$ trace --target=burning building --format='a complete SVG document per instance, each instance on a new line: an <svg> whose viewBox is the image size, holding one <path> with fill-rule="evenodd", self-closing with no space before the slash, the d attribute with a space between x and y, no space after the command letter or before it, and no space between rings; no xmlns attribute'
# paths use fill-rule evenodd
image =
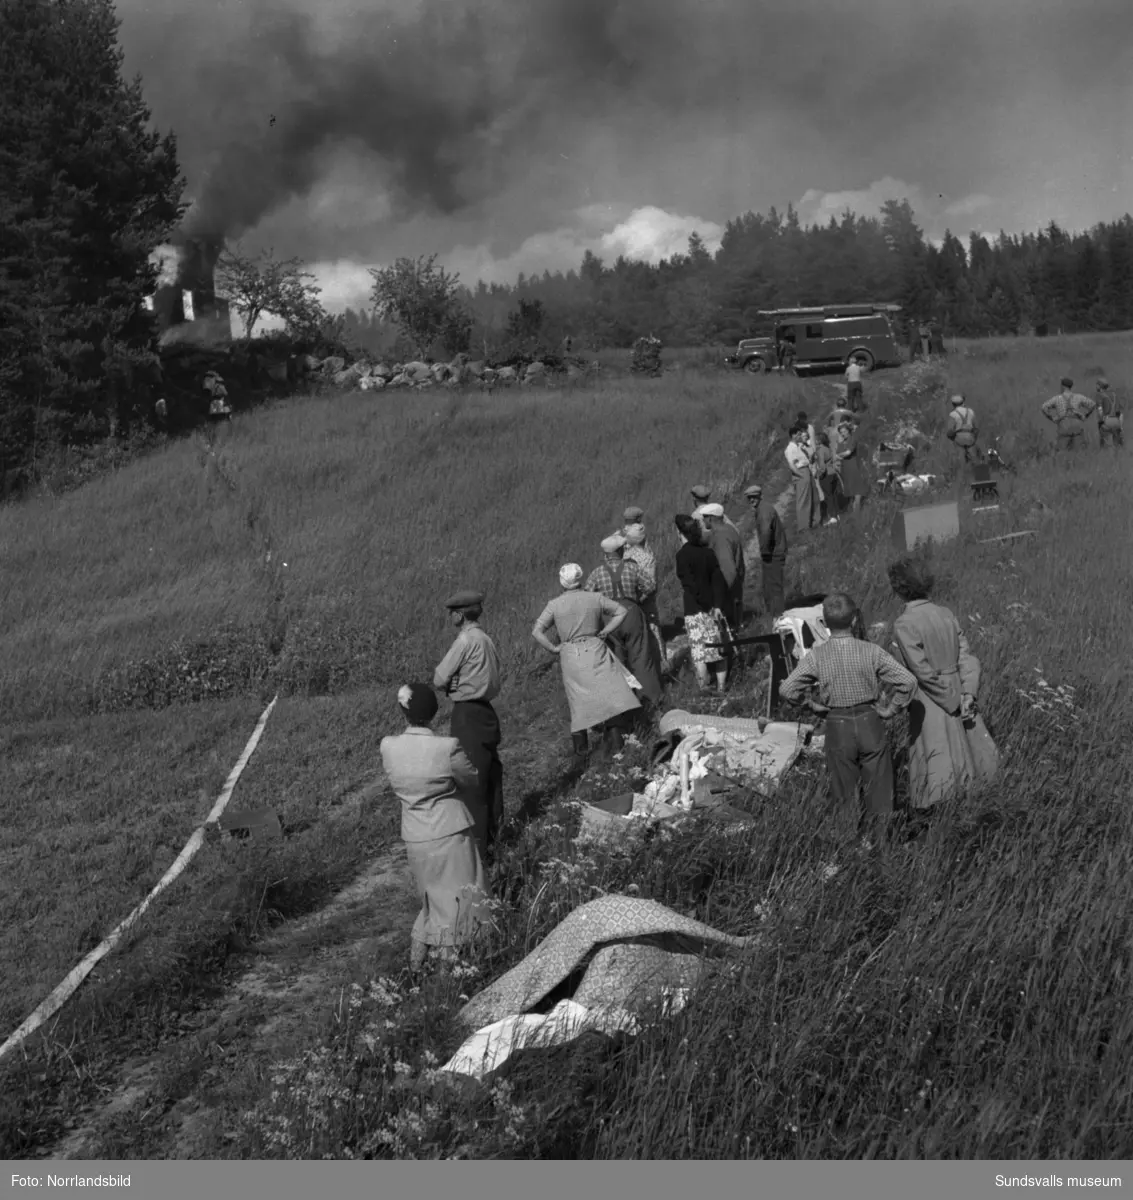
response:
<svg viewBox="0 0 1133 1200"><path fill-rule="evenodd" d="M223 238L179 235L174 241L157 248L150 257L159 272L155 294L147 299L147 307L156 314L162 344L189 342L197 344L214 344L232 341L229 303L215 294L215 266L224 245Z"/></svg>

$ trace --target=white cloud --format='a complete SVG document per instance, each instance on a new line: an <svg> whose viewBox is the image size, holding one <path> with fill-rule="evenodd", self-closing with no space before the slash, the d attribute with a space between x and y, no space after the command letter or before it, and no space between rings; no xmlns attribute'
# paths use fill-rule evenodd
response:
<svg viewBox="0 0 1133 1200"><path fill-rule="evenodd" d="M919 186L886 175L863 189L825 192L812 188L805 192L796 205L800 221L805 227L812 224L827 225L832 217L838 218L848 209L857 216L870 217L879 216L885 201L908 199L918 215L926 210L925 198Z"/></svg>
<svg viewBox="0 0 1133 1200"><path fill-rule="evenodd" d="M602 238L603 250L612 255L624 254L627 258L653 263L687 251L688 241L692 233L698 232L711 252L718 250L724 230L723 226L691 217L678 215L652 206L635 209L628 217Z"/></svg>
<svg viewBox="0 0 1133 1200"><path fill-rule="evenodd" d="M647 206L631 209L626 206L593 204L574 211L571 224L530 236L517 249L498 258L488 245L458 246L443 257L448 268L459 272L463 282L473 286L478 279L488 283L513 283L520 273L529 275L577 269L587 249L608 263L622 255L629 259L652 263L686 252L690 235L698 231L711 253L719 247L724 228L715 222Z"/></svg>

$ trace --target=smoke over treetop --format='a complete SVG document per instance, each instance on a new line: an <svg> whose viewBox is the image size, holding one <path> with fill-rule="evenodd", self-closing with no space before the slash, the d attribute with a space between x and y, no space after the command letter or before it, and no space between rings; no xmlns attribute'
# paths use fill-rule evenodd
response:
<svg viewBox="0 0 1133 1200"><path fill-rule="evenodd" d="M1130 157L1115 141L1129 54L1126 0L1100 0L1078 9L1050 0L961 0L935 8L902 0L799 0L788 9L756 0L409 0L359 8L359 0L217 0L207 6L185 6L182 0L120 0L128 70L139 69L158 124L175 128L194 204L187 228L236 236L262 225L280 247L313 259L426 251L495 235L514 246L587 203L611 201L698 213L715 220L818 192L854 191L888 175L920 182L927 193L1012 195L1028 205L1056 169L1068 180L1099 161L1110 162L1115 186ZM350 219L331 218L334 188L327 185L354 155L375 188L375 216L360 223L366 188L352 198ZM316 214L303 204L313 193L326 201Z"/></svg>

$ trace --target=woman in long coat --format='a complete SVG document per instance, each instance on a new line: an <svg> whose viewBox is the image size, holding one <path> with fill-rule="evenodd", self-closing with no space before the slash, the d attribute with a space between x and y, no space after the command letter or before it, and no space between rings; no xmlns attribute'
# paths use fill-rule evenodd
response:
<svg viewBox="0 0 1133 1200"><path fill-rule="evenodd" d="M487 885L475 835L475 823L464 797L475 790L479 774L457 739L434 735L430 726L439 708L435 692L424 683L403 685L398 694L398 703L407 725L402 735L384 737L379 745L382 762L391 787L402 803L401 833L422 904L412 930L410 964L414 970L421 968L431 948L443 958L455 955L455 949L472 938L481 922L488 920Z"/></svg>
<svg viewBox="0 0 1133 1200"><path fill-rule="evenodd" d="M806 427L795 424L789 432L789 441L785 451L785 457L793 478L795 492L796 528L800 532L817 526L820 522L821 493L815 478L813 458L813 448L809 447Z"/></svg>
<svg viewBox="0 0 1133 1200"><path fill-rule="evenodd" d="M674 519L683 543L676 554L676 572L683 591L684 624L689 643L690 655L701 691L710 691L709 672L715 674L717 691L723 694L727 683L727 652L719 647L727 640L728 629L724 614L728 601L728 588L715 553L705 542L701 526L692 516L680 514Z"/></svg>
<svg viewBox="0 0 1133 1200"><path fill-rule="evenodd" d="M841 492L847 503L851 503L854 511L859 511L863 500L871 492L857 436L857 421L846 421L839 428L840 438L836 456L841 487Z"/></svg>
<svg viewBox="0 0 1133 1200"><path fill-rule="evenodd" d="M916 808L928 808L976 783L979 774L964 721L973 712L980 681L980 668L952 611L928 600L935 579L925 563L906 556L891 565L887 573L894 593L905 601L905 608L893 624L896 654L918 681L918 690L909 710L909 750L910 804Z"/></svg>
<svg viewBox="0 0 1133 1200"><path fill-rule="evenodd" d="M539 645L559 658L565 692L570 710L573 751L580 757L588 751L588 730L602 728L605 747L612 754L622 749L624 733L641 707L628 682L626 672L617 661L605 639L621 625L628 611L621 605L599 593L581 590L584 574L579 564L565 564L558 575L563 592L548 603L532 628L532 637ZM546 636L553 628L558 638L557 645Z"/></svg>

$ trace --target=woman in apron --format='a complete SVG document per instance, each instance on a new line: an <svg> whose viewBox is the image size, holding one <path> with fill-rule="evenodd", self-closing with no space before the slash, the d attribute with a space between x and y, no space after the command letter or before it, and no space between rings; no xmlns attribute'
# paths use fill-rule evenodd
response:
<svg viewBox="0 0 1133 1200"><path fill-rule="evenodd" d="M573 750L577 757L587 754L589 730L602 730L604 746L612 755L622 749L624 733L641 707L628 682L624 668L617 662L606 640L626 620L626 608L603 595L581 590L584 574L580 565L571 563L560 569L559 582L563 592L548 603L532 628L532 637L540 646L558 657L570 713ZM553 628L559 644L552 642L546 634Z"/></svg>
<svg viewBox="0 0 1133 1200"><path fill-rule="evenodd" d="M663 697L660 652L652 635L642 601L648 585L635 564L627 564L624 558L625 538L618 533L602 541L605 564L592 572L585 585L585 591L602 593L626 610L626 616L611 639L611 647L618 658L637 681L638 689L651 705L659 705ZM627 580L627 565L631 572Z"/></svg>

